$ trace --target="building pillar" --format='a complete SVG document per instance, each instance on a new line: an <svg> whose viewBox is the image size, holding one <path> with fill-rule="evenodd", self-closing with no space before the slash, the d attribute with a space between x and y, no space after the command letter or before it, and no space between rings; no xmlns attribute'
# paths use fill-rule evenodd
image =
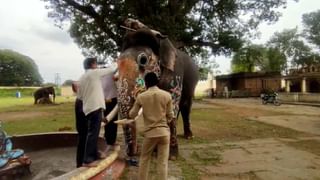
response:
<svg viewBox="0 0 320 180"><path fill-rule="evenodd" d="M302 79L301 87L301 91L302 93L306 93L306 79L304 76Z"/></svg>
<svg viewBox="0 0 320 180"><path fill-rule="evenodd" d="M207 80L208 84L208 88L211 89L213 88L213 78L211 74L212 73L208 73Z"/></svg>
<svg viewBox="0 0 320 180"><path fill-rule="evenodd" d="M286 87L286 80L283 78L281 78L281 83L280 87L283 91Z"/></svg>
<svg viewBox="0 0 320 180"><path fill-rule="evenodd" d="M290 91L290 80L286 80L286 88L285 89L287 90L285 91L289 93Z"/></svg>

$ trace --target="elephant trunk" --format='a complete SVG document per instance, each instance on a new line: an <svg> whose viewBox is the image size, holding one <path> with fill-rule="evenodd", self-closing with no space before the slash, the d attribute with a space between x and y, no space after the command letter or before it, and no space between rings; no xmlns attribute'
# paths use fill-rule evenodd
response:
<svg viewBox="0 0 320 180"><path fill-rule="evenodd" d="M118 97L119 115L119 119L129 118L129 112L132 107L134 103L134 97L132 92L134 91L135 87L135 82L138 75L139 74L137 66L134 60L127 58L119 58L117 62L118 62L119 77L118 82ZM137 154L137 146L136 129L136 125L134 124L132 125L124 125L123 127L126 145L126 151L128 156L133 156Z"/></svg>
<svg viewBox="0 0 320 180"><path fill-rule="evenodd" d="M132 92L134 91L135 87L135 80L139 73L138 73L135 61L125 58L123 59L118 59L118 68L119 72L118 87L118 99L119 111L120 119L127 118L129 118L129 112L134 102L134 96Z"/></svg>

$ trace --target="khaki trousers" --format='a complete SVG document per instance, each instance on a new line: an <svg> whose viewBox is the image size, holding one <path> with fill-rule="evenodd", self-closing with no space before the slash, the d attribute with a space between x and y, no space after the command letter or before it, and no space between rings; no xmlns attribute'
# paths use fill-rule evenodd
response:
<svg viewBox="0 0 320 180"><path fill-rule="evenodd" d="M158 178L156 179L163 180L167 180L168 168L169 148L170 140L170 136L163 136L159 137L147 138L145 137L143 141L143 145L139 163L139 180L149 180L148 175L149 168L152 155L154 149L157 148L157 166Z"/></svg>

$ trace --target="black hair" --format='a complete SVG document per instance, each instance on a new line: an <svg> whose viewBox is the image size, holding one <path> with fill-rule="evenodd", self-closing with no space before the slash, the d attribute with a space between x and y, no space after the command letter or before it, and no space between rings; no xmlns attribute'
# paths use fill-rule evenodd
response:
<svg viewBox="0 0 320 180"><path fill-rule="evenodd" d="M86 58L83 63L83 66L85 70L86 70L90 69L93 64L96 63L97 63L97 59L92 57L88 57L90 58Z"/></svg>
<svg viewBox="0 0 320 180"><path fill-rule="evenodd" d="M146 87L148 88L154 86L158 84L159 80L157 76L154 72L150 72L146 74L144 78Z"/></svg>

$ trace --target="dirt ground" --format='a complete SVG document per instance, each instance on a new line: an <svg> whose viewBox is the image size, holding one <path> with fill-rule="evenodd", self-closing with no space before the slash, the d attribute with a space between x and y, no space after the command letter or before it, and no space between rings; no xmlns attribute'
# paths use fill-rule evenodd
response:
<svg viewBox="0 0 320 180"><path fill-rule="evenodd" d="M245 179L254 180L268 180L272 179L277 180L283 180L320 179L320 108L307 106L295 105L288 105L284 104L280 106L266 105L262 105L260 99L208 99L201 102L195 102L192 109L210 108L215 109L224 108L227 112L232 113L250 120L292 129L308 134L308 136L287 138L261 138L237 141L224 141L213 143L187 143L180 145L180 161L169 161L169 180L195 179L208 180L214 179L217 180L241 180ZM137 167L129 167L123 179L137 180ZM156 172L156 163L154 159L151 167L151 171ZM155 179L152 172L150 179Z"/></svg>
<svg viewBox="0 0 320 180"><path fill-rule="evenodd" d="M224 140L204 141L197 139L196 128L204 126L199 122L198 126L194 126L195 139L188 141L183 141L181 137L179 147L180 155L177 161L169 161L169 180L182 180L186 179L195 180L228 179L241 180L245 179L254 180L268 180L272 179L291 180L311 179L320 180L320 108L307 106L295 105L288 105L284 104L280 106L266 105L262 105L260 99L206 99L206 100L194 102L193 110L199 110L204 109L211 111L222 109L221 114L230 114L241 117L241 120L251 120L243 123L247 123L251 121L262 124L269 124L274 125L267 128L268 132L273 130L269 128L284 127L308 134L305 136L297 136L284 138L275 136L264 138L254 136L244 140L238 139ZM39 175L43 175L49 179L55 176L60 175L74 168L74 163L75 149L57 149L46 152L35 152L31 154L34 165L46 162L46 169L39 171L36 169L31 169L33 172L31 179L41 179ZM133 166L129 166L125 171L121 179L126 180L137 180L138 167ZM154 158L151 164L151 175L149 179L155 179L156 169L156 162ZM122 132L120 127L119 132L118 143L122 145L122 150L124 150ZM7 113L9 119L22 114L23 113ZM64 158L56 158L55 154L63 155ZM38 116L42 113L29 115ZM234 127L232 125L228 127L237 128L244 126ZM142 126L141 120L138 129ZM245 124L245 126L250 126L250 124ZM65 166L60 166L61 162ZM221 121L225 120L224 116ZM229 121L232 123L237 121ZM50 153L50 157L46 156ZM125 159L124 152L122 152Z"/></svg>
<svg viewBox="0 0 320 180"><path fill-rule="evenodd" d="M230 111L234 113L238 113L240 116L244 116L250 119L266 123L289 128L304 132L311 133L316 135L320 135L320 108L316 107L297 105L293 105L283 104L280 106L276 106L269 104L265 105L261 105L260 99L237 99L216 99L204 100L212 105L221 106L226 106L230 107ZM282 114L277 116L277 113Z"/></svg>
<svg viewBox="0 0 320 180"><path fill-rule="evenodd" d="M182 153L181 154L184 158L192 161L192 155L189 151L195 152L200 155L206 153L208 148L221 155L221 161L217 164L196 166L197 160L194 163L198 170L202 171L201 179L278 179L320 179L320 152L314 150L319 148L320 140L320 108L307 106L295 105L288 105L284 104L280 106L266 105L262 105L259 99L211 99L206 101L210 106L223 107L227 106L229 111L246 117L252 120L284 127L312 134L310 137L298 138L274 138L258 139L234 142L230 142L221 144L214 144L186 146L182 147ZM313 146L305 148L299 148L307 141L311 141ZM204 155L203 160L208 159L208 155ZM193 108L197 108L197 103ZM295 146L291 145L293 142Z"/></svg>

